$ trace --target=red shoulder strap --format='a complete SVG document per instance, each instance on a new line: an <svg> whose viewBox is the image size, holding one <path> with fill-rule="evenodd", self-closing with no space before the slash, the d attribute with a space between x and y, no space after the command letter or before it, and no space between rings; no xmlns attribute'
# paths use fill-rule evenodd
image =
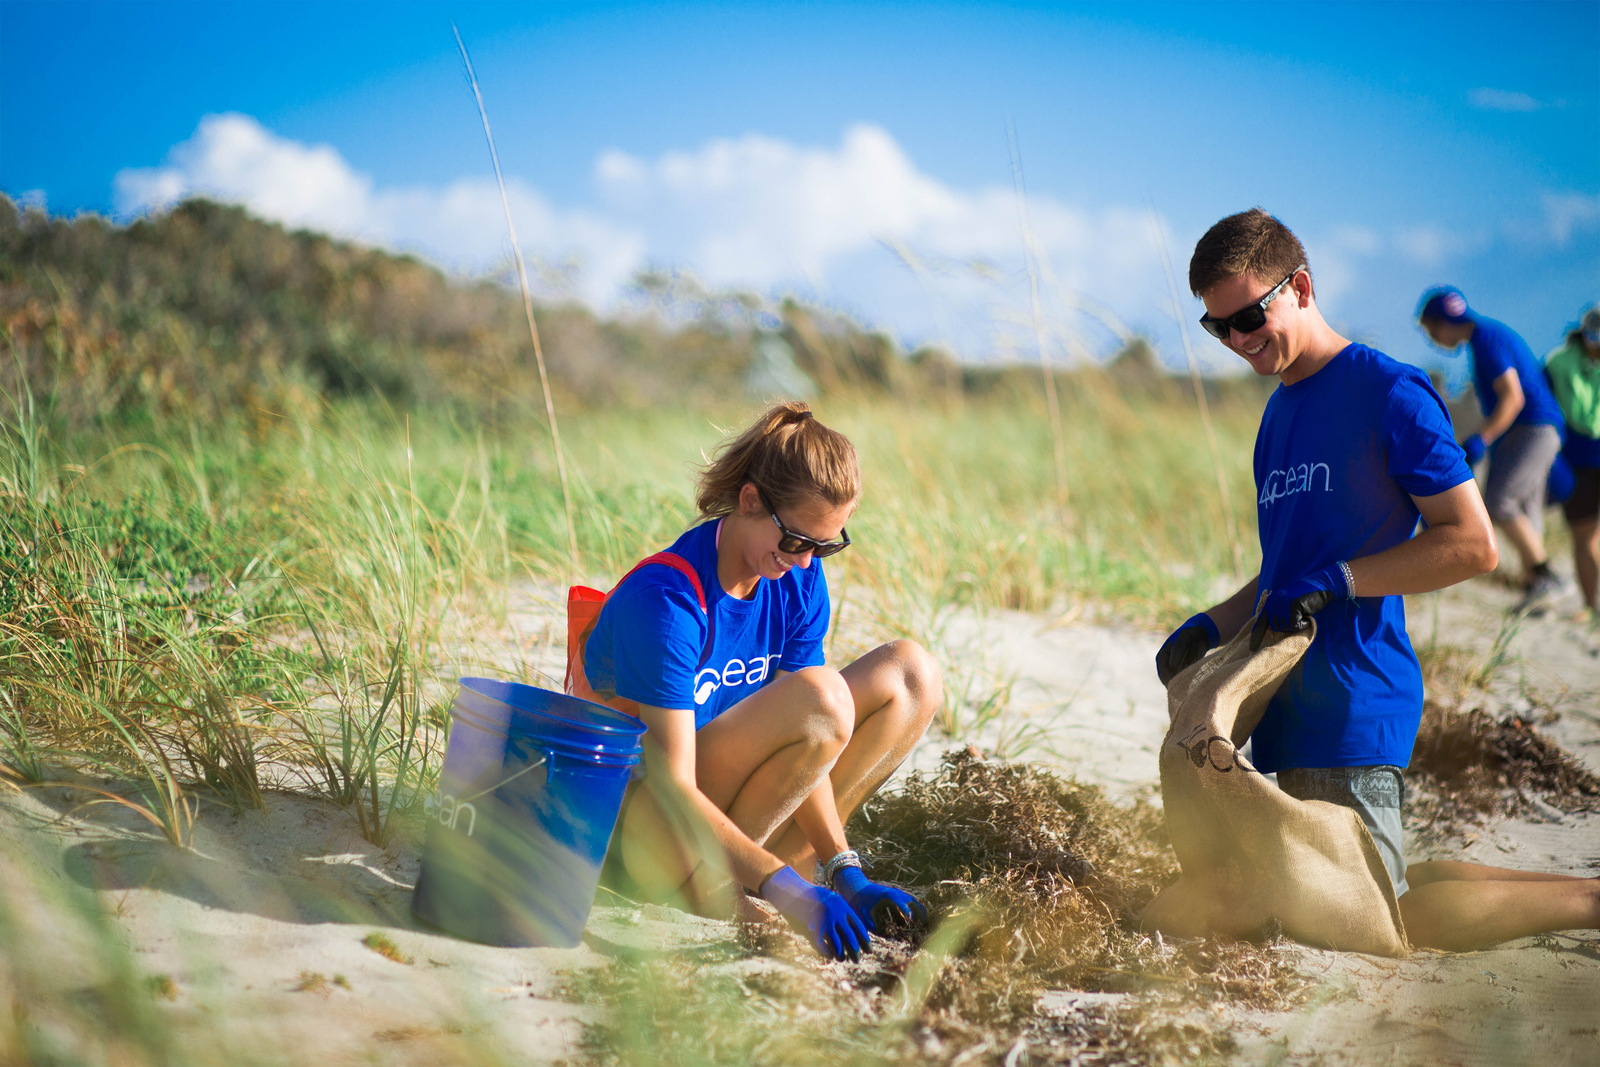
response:
<svg viewBox="0 0 1600 1067"><path fill-rule="evenodd" d="M598 702L606 703L637 716L637 704L616 697L609 701L594 692L588 683L583 663L583 649L605 602L634 573L644 566L658 564L669 566L686 576L695 592L702 612L709 618L703 587L698 574L687 560L675 553L663 551L641 560L607 594L581 586L570 586L568 604L568 635L567 663L563 686L565 692ZM711 651L713 634L708 629L708 639L701 657L701 666Z"/></svg>
<svg viewBox="0 0 1600 1067"><path fill-rule="evenodd" d="M686 559L670 551L662 551L648 557L638 563L618 581L607 597L615 593L616 589L641 568L651 564L660 564L669 566L686 576L695 592L702 612L707 614L707 605L702 584L696 571Z"/></svg>

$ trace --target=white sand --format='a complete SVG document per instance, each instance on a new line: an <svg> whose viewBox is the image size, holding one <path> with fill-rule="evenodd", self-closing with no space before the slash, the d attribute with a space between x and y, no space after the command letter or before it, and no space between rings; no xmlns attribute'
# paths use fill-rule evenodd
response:
<svg viewBox="0 0 1600 1067"><path fill-rule="evenodd" d="M151 837L148 824L111 806L81 807L88 794L48 789L0 793L0 903L29 936L9 932L11 981L27 989L32 1016L0 1022L0 1062L19 1024L62 1050L67 1061L102 1062L119 1058L82 1019L94 1017L94 985L119 955L104 948L108 935L142 975L171 977L176 996L150 1000L189 1061L366 1063L543 1062L573 1055L588 1007L551 998L562 971L599 965L608 954L714 943L734 937L732 926L664 910L597 906L583 948L490 949L419 930L406 907L421 859L413 842L380 851L360 838L348 814L315 802L275 793L262 813L205 808L189 854ZM1204 1022L1235 1035L1240 1063L1600 1064L1600 935L1593 931L1454 955L1427 953L1394 962L1289 947L1320 986L1316 1005L1290 1013L1217 1012ZM1156 751L1166 728L1165 695L1152 670L1160 634L1017 613L952 618L944 637L953 680L1013 678L1011 710L988 727L980 743L1003 741L1031 723L1050 727L1031 752L1123 797L1156 781ZM1495 710L1527 710L1530 694L1563 716L1546 730L1600 771L1600 637L1553 616L1525 623L1511 645L1518 657L1479 701ZM1575 874L1600 873L1600 816L1563 816L1551 809L1544 821L1500 820L1440 856ZM498 673L559 678L560 606L550 590L530 586L513 596L508 627L491 646L479 639L473 661L505 665ZM1485 651L1511 595L1481 581L1439 599L1440 641ZM1100 1009L1117 998L1062 993L1040 1005L1047 1014ZM1413 640L1424 646L1433 630L1433 597L1411 605ZM361 944L370 931L382 931L414 963L394 963ZM929 737L910 764L931 768L948 741ZM300 991L310 973L325 981Z"/></svg>

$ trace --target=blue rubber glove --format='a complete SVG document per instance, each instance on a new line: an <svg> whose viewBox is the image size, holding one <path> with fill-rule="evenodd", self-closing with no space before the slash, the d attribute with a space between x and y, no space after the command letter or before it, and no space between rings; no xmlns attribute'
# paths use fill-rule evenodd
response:
<svg viewBox="0 0 1600 1067"><path fill-rule="evenodd" d="M1158 651L1156 658L1158 676L1163 685L1169 684L1173 677L1204 656L1208 651L1220 643L1220 634L1214 621L1206 613L1199 613L1187 620L1171 634Z"/></svg>
<svg viewBox="0 0 1600 1067"><path fill-rule="evenodd" d="M870 881L861 868L846 866L839 869L833 876L833 883L837 892L851 907L870 932L882 935L885 929L879 924L896 915L908 925L917 920L927 921L926 909L914 896L902 890Z"/></svg>
<svg viewBox="0 0 1600 1067"><path fill-rule="evenodd" d="M1259 649L1267 632L1298 633L1311 626L1311 617L1335 600L1351 597L1352 591L1343 570L1336 564L1287 584L1283 589L1270 591L1264 599L1251 634L1250 651L1255 652Z"/></svg>
<svg viewBox="0 0 1600 1067"><path fill-rule="evenodd" d="M1473 433L1461 443L1465 453L1466 461L1469 467L1474 467L1483 459L1486 452L1486 446L1480 434Z"/></svg>
<svg viewBox="0 0 1600 1067"><path fill-rule="evenodd" d="M813 944L825 958L858 960L860 953L870 947L870 936L854 910L837 892L806 882L792 867L784 866L769 877L759 890L762 898L774 904L790 924L806 932Z"/></svg>

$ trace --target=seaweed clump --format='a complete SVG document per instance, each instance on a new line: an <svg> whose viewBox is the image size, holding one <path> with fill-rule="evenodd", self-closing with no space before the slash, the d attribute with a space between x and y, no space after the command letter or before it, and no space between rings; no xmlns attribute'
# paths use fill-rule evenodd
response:
<svg viewBox="0 0 1600 1067"><path fill-rule="evenodd" d="M1272 954L1251 946L1208 940L1177 946L1138 932L1135 917L1179 872L1160 809L1143 796L1126 806L1110 801L1101 787L1083 783L1040 765L987 760L971 748L950 751L934 775L912 774L900 789L873 797L851 821L850 835L873 877L908 887L928 904L936 922L964 920L972 931L960 958L987 974L966 974L968 989L999 985L1030 1006L1044 987L1117 992L1181 983L1263 1006L1278 1006L1299 987Z"/></svg>
<svg viewBox="0 0 1600 1067"><path fill-rule="evenodd" d="M1265 944L1207 939L1173 942L1138 931L1134 916L1179 873L1160 810L1145 797L1121 806L1101 790L1038 765L989 760L969 747L948 753L935 774L912 774L900 787L872 798L851 820L848 833L872 878L908 887L930 908L928 927L901 931L904 940L875 939L874 951L858 963L825 964L782 924L759 924L727 959L653 958L572 977L566 991L571 1000L626 1006L586 1032L581 1060L616 1067L801 1062L823 1065L992 1063L1057 1062L1140 1064L1195 1062L1232 1049L1227 1023L1213 1014L1220 1000L1247 1008L1282 1008L1304 1001L1310 984L1294 970L1295 955L1269 935ZM1066 1010L1047 1008L1040 995L1052 988L1140 995Z"/></svg>
<svg viewBox="0 0 1600 1067"><path fill-rule="evenodd" d="M1566 813L1600 811L1600 779L1528 720L1514 714L1498 720L1480 708L1458 712L1429 700L1424 706L1422 720L1406 779L1415 788L1407 803L1412 821L1428 826L1435 833L1458 832L1464 825L1480 823L1489 816L1512 815L1531 809L1535 797Z"/></svg>
<svg viewBox="0 0 1600 1067"><path fill-rule="evenodd" d="M936 918L960 911L983 913L976 939L1004 938L1004 958L1046 969L1049 978L1092 990L1103 986L1083 966L1107 966L1109 942L1178 872L1161 811L1142 797L1126 808L1110 801L1100 787L1082 783L1038 765L987 760L971 748L948 752L936 774L912 774L900 789L873 797L854 817L848 832L874 878L909 887L931 907Z"/></svg>

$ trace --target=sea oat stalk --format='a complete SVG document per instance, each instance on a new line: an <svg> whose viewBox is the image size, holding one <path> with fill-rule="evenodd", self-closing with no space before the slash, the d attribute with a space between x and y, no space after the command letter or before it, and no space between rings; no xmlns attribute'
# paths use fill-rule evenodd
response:
<svg viewBox="0 0 1600 1067"><path fill-rule="evenodd" d="M1152 204L1151 218L1169 290L1174 318L1179 328L1202 424L1211 454L1226 532L1230 542L1235 574L1244 574L1243 552L1231 503L1231 499L1202 381L1189 336L1186 319L1183 315L1163 228Z"/></svg>
<svg viewBox="0 0 1600 1067"><path fill-rule="evenodd" d="M1014 126L1008 124L1011 158L1020 230L1024 244L1026 265L1029 281L1032 318L1052 431L1057 489L1057 503L1064 524L1067 516L1068 494L1064 437L1054 374L1050 364L1041 304L1037 247L1028 219L1025 187L1021 160Z"/></svg>
<svg viewBox="0 0 1600 1067"><path fill-rule="evenodd" d="M564 503L572 571L576 575L579 560L573 508L560 436L545 362L533 311L524 258L520 248L486 109L469 55L457 27L451 24L482 120L506 219L510 241L514 256L525 314L534 349L548 423L550 429Z"/></svg>

